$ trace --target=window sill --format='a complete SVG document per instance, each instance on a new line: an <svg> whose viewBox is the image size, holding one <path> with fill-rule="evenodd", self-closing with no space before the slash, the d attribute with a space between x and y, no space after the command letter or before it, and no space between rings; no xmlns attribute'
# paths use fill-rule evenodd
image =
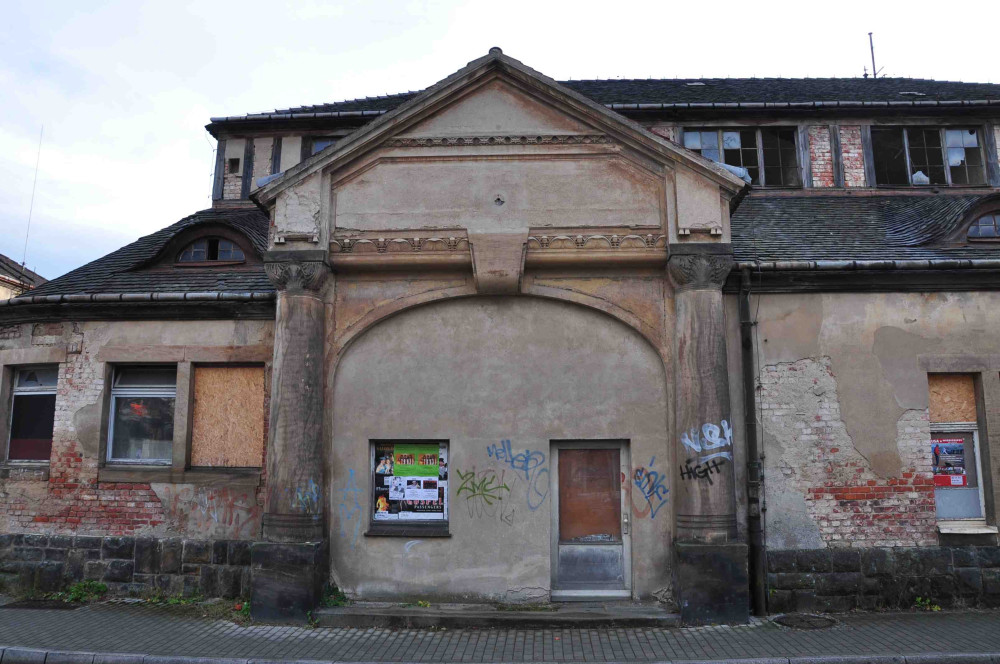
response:
<svg viewBox="0 0 1000 664"><path fill-rule="evenodd" d="M937 528L939 533L947 535L989 535L998 533L998 528L994 526L989 526L982 520L954 520L952 521L938 521Z"/></svg>
<svg viewBox="0 0 1000 664"><path fill-rule="evenodd" d="M196 468L181 470L161 466L109 465L98 470L98 482L127 482L189 484L200 486L224 486L228 488L244 487L253 488L259 486L261 470L257 468Z"/></svg>
<svg viewBox="0 0 1000 664"><path fill-rule="evenodd" d="M363 534L367 537L394 537L427 538L451 538L448 523L425 525L411 524L401 525L397 524L375 523L370 525L368 531Z"/></svg>

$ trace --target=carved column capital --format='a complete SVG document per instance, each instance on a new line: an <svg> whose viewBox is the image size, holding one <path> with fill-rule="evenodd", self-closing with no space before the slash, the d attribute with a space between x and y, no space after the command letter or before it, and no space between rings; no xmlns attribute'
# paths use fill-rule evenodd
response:
<svg viewBox="0 0 1000 664"><path fill-rule="evenodd" d="M316 293L321 289L330 270L323 261L277 261L265 263L265 270L270 280L278 290L294 294L299 293Z"/></svg>
<svg viewBox="0 0 1000 664"><path fill-rule="evenodd" d="M668 263L668 270L676 290L720 290L735 264L732 256L728 254L683 254L670 256Z"/></svg>

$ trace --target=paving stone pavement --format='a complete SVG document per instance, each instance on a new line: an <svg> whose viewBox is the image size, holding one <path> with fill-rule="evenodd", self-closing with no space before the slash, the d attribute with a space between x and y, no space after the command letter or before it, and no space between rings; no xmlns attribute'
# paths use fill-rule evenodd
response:
<svg viewBox="0 0 1000 664"><path fill-rule="evenodd" d="M797 630L761 620L749 626L656 629L540 630L485 629L481 630L404 630L315 628L288 626L239 626L226 621L179 616L162 606L104 603L72 610L0 609L0 647L20 647L50 650L177 656L300 660L307 659L348 662L580 662L698 660L774 657L909 655L932 653L1000 653L1000 611L842 615L834 627L816 630Z"/></svg>

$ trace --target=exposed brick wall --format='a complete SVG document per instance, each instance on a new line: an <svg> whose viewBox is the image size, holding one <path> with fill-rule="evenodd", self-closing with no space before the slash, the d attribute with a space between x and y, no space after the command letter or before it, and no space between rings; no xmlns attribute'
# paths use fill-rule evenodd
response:
<svg viewBox="0 0 1000 664"><path fill-rule="evenodd" d="M864 157L860 126L841 126L839 130L841 143L842 161L844 169L844 182L846 187L865 187L866 185Z"/></svg>
<svg viewBox="0 0 1000 664"><path fill-rule="evenodd" d="M264 486L235 488L181 484L153 484L146 482L98 482L101 439L105 416L107 364L96 357L113 324L94 324L93 338L86 337L75 324L66 324L28 336L29 326L21 330L22 335L9 335L4 347L32 345L68 345L81 351L69 353L59 367L51 454L48 468L3 468L0 472L0 533L43 533L53 535L121 535L222 537L236 539L253 539L259 535ZM265 381L265 400L269 400L269 381Z"/></svg>
<svg viewBox="0 0 1000 664"><path fill-rule="evenodd" d="M833 163L829 127L825 125L813 125L808 128L810 158L813 187L834 187L834 180Z"/></svg>
<svg viewBox="0 0 1000 664"><path fill-rule="evenodd" d="M242 174L228 174L228 164L224 165L227 171L223 178L223 200L240 200L242 191Z"/></svg>
<svg viewBox="0 0 1000 664"><path fill-rule="evenodd" d="M761 377L760 404L766 454L770 457L769 441L783 450L782 458L770 461L779 471L766 477L769 492L792 490L804 497L808 514L826 545L831 547L928 546L937 544L936 523L928 416L926 411L906 411L897 423L896 445L903 471L899 477L883 477L874 473L868 460L855 449L841 416L836 382L827 356L765 367Z"/></svg>

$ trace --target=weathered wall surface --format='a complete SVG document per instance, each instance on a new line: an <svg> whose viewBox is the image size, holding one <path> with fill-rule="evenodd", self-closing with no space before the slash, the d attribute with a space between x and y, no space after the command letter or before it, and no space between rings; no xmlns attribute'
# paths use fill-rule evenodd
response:
<svg viewBox="0 0 1000 664"><path fill-rule="evenodd" d="M132 362L176 362L178 352L196 349L220 352L239 347L272 345L272 323L268 321L224 321L172 322L150 321L29 324L0 328L0 364L7 366L53 360L44 357L60 356L52 450L48 467L36 465L29 469L13 464L3 465L0 482L0 533L171 536L223 539L253 539L259 536L261 512L260 487L215 485L169 484L156 481L102 481L98 478L109 395L108 362L102 356L114 356L116 350L128 349Z"/></svg>
<svg viewBox="0 0 1000 664"><path fill-rule="evenodd" d="M998 352L994 330L1000 322L1000 295L991 293L761 295L758 315L760 386L759 415L763 430L767 502L766 531L769 549L809 549L833 546L920 546L937 544L929 438L927 369L921 367L920 356L985 356Z"/></svg>
<svg viewBox="0 0 1000 664"><path fill-rule="evenodd" d="M551 477L551 440L629 439L632 466L670 474L672 446L667 444L667 386L660 356L640 335L604 314L571 304L520 297L458 299L411 309L381 323L360 336L344 353L326 399L333 416L329 455L331 554L336 583L358 597L472 597L517 600L545 597L550 589ZM450 539L365 537L371 511L369 445L370 439L445 439L450 441ZM633 580L635 593L645 598L669 589L671 524L670 505L650 505L632 485L632 477L622 477L622 490L630 493L633 527ZM493 506L469 490L460 492L462 477L500 476L509 488ZM497 459L489 450L508 439L514 454L527 452L544 461L527 472Z"/></svg>

